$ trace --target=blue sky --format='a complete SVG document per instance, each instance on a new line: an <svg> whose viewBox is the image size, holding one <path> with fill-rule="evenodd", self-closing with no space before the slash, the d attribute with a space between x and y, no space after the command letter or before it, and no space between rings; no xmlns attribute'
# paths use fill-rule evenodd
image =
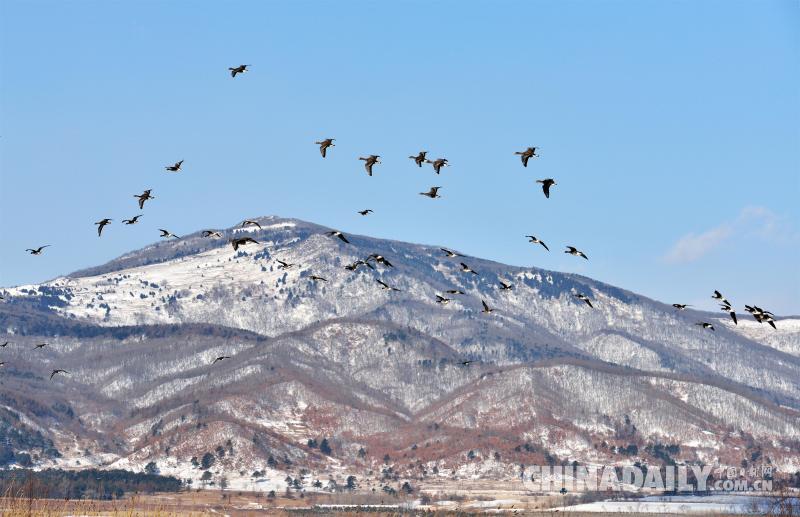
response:
<svg viewBox="0 0 800 517"><path fill-rule="evenodd" d="M719 288L736 306L755 303L780 313L800 314L800 10L796 1L371 2L1 1L0 14L0 286L37 282L105 261L157 239L159 226L180 234L210 227L229 227L246 217L272 214L308 220L354 233L446 246L497 261L581 273L661 300L713 308L710 292ZM430 168L417 169L407 157L423 148L453 164L437 178ZM118 221L139 213L133 197L147 187L155 193L139 226L123 227ZM540 145L542 157L523 169L513 151ZM384 162L369 179L356 157L380 153ZM313 141L335 136L338 145L323 162ZM581 262L561 252L568 243L585 250L591 260ZM549 177L558 180L549 201L534 180ZM104 217L116 219L99 240L92 223ZM251 72L231 80L226 67L252 63ZM433 201L416 194L438 184L443 198ZM162 167L185 158L184 172L169 176ZM530 232L545 240L552 253L525 242ZM30 257L23 249L52 243L41 257ZM364 219L354 212L366 207L377 213Z"/></svg>

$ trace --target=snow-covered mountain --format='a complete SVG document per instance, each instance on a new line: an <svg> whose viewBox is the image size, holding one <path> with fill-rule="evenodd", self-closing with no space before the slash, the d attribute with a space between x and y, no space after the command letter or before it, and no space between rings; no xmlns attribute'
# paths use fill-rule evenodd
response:
<svg viewBox="0 0 800 517"><path fill-rule="evenodd" d="M262 217L260 227L224 229L222 239L205 238L199 233L146 247L99 266L44 283L1 290L0 323L10 344L3 352L1 420L42 439L12 442L39 455L40 464L81 462L140 468L152 459L166 472L199 479L201 472L189 461L221 446L230 452L214 466L229 475L261 469L268 485L280 487L286 471L302 466L312 472L360 472L389 466L407 476L470 475L516 476L515 465L547 461L614 462L663 460L660 445L679 445L678 459L740 465L742 459L765 458L785 471L800 470L800 318L779 318L776 330L743 314L736 326L727 315L685 311L582 276L505 265L472 257L448 258L439 248L352 235L345 244L320 226L292 219ZM372 254L383 255L394 267L371 262L352 271L344 267ZM246 235L257 240L234 251L227 239ZM327 439L333 451L324 455L308 441ZM48 379L53 368L65 368L71 374ZM574 292L588 294L594 309L574 297ZM714 322L715 332L694 325L700 320ZM479 274L462 272L461 260ZM437 303L436 294L452 299L448 304ZM377 279L400 291L383 290ZM494 311L481 313L483 299ZM514 286L501 290L500 280ZM283 269L278 260L295 265Z"/></svg>

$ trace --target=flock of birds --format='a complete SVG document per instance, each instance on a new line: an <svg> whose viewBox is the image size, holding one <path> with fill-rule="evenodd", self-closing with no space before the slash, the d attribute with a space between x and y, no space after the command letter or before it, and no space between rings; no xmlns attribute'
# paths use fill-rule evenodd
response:
<svg viewBox="0 0 800 517"><path fill-rule="evenodd" d="M375 271L378 265L390 268L394 266L380 254L372 254L367 257L344 266L347 270L356 272L361 266ZM443 168L451 166L447 158L428 159L428 151L421 151L417 154L408 157L420 168L429 163L438 176ZM774 314L757 306L745 305L745 309L760 323L767 323L776 329ZM737 315L731 303L716 289L711 297L721 302L720 309L729 314L734 323L738 325ZM381 164L380 155L359 156L369 177L373 176L375 166ZM540 148L535 146L513 153L519 156L523 167L527 167L530 159L541 157L537 152ZM336 145L333 137L314 142L319 148L322 158L327 158L329 150ZM436 302L445 305L453 300L447 296L466 295L462 290L452 289L436 295ZM234 251L245 245L259 243L253 237L241 237L228 240ZM549 199L552 187L557 184L553 177L535 180L541 185L544 196ZM143 210L146 202L156 198L152 194L152 189L145 189L141 194L132 196L138 199L139 210ZM96 222L98 238L102 236L103 231L114 219L104 218ZM427 191L418 194L433 199L440 198L439 191L442 186L433 186ZM588 260L588 256L582 251L571 245L566 247L565 253ZM247 72L250 65L242 65L229 68L231 78ZM180 173L184 160L182 159L163 168L170 173ZM574 292L572 296L594 309L590 297L584 293ZM351 243L341 231L333 230L326 234L347 244ZM550 251L547 244L534 235L527 235L528 242L541 245L545 250ZM206 238L222 238L223 234L216 230L204 230L201 235ZM388 291L401 291L380 279L376 279L379 288ZM40 256L49 245L43 245L36 248L25 249L32 255ZM165 229L159 229L161 238L168 239L181 237ZM440 248L447 258L458 258L463 256L447 248ZM276 259L278 269L289 269L298 265ZM143 213L121 221L126 225L136 225ZM459 262L462 272L474 275L480 275L463 262ZM256 220L246 220L241 223L241 227L262 227ZM482 313L491 314L495 309L491 308L484 299L481 299ZM712 331L716 330L712 323L701 321L694 324ZM504 291L513 289L513 285L500 280L499 288ZM324 277L312 274L309 278L315 282L328 282ZM54 369L50 376L51 381L56 374L70 374L64 369ZM692 305L675 303L671 305L678 310L684 310ZM370 208L356 212L364 217L375 212ZM230 356L219 356L214 359L213 364L230 358ZM37 349L46 347L46 342L33 347ZM473 362L468 360L460 363L465 366ZM0 361L0 367L4 366L6 362ZM2 347L6 347L10 342L5 342Z"/></svg>

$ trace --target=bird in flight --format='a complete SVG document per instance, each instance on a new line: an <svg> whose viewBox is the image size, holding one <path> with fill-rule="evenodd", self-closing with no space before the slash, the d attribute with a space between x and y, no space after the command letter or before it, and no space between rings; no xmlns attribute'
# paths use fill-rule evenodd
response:
<svg viewBox="0 0 800 517"><path fill-rule="evenodd" d="M513 289L513 285L511 284L509 284L501 280L499 280L500 288L502 290L511 290Z"/></svg>
<svg viewBox="0 0 800 517"><path fill-rule="evenodd" d="M542 241L536 237L532 235L528 235L525 237L529 238L529 243L539 244L543 247L548 251L549 251L549 249L547 245Z"/></svg>
<svg viewBox="0 0 800 517"><path fill-rule="evenodd" d="M735 325L738 325L738 322L736 314L731 305L726 301L722 303L720 307L723 312L727 312L729 314Z"/></svg>
<svg viewBox="0 0 800 517"><path fill-rule="evenodd" d="M323 158L327 157L326 156L327 148L335 146L334 142L335 138L330 138L323 140L314 143L320 146L320 152Z"/></svg>
<svg viewBox="0 0 800 517"><path fill-rule="evenodd" d="M295 266L296 266L296 264L284 262L279 259L275 259L279 264L278 268L281 269L289 269Z"/></svg>
<svg viewBox="0 0 800 517"><path fill-rule="evenodd" d="M711 329L709 330L715 331L715 329L711 323L703 322L699 322L694 325L701 326L705 329Z"/></svg>
<svg viewBox="0 0 800 517"><path fill-rule="evenodd" d="M546 178L548 179L540 180L536 180L537 183L541 183L542 185L542 189L547 199L548 198L550 197L550 187L557 184L554 179L550 178Z"/></svg>
<svg viewBox="0 0 800 517"><path fill-rule="evenodd" d="M436 302L444 305L450 302L452 300L451 299L441 296L437 294L436 297Z"/></svg>
<svg viewBox="0 0 800 517"><path fill-rule="evenodd" d="M140 195L134 195L133 197L139 198L138 199L138 203L140 210L142 210L145 202L146 201L150 199L154 199L154 196L151 195L151 190L153 189L147 189Z"/></svg>
<svg viewBox="0 0 800 517"><path fill-rule="evenodd" d="M262 229L261 225L256 221L252 220L246 220L242 222L241 227L252 226L256 226L260 230Z"/></svg>
<svg viewBox="0 0 800 517"><path fill-rule="evenodd" d="M776 330L776 327L774 318L774 314L770 312L760 308L757 306L753 306L745 305L745 310L753 315L754 318L760 323L766 322Z"/></svg>
<svg viewBox="0 0 800 517"><path fill-rule="evenodd" d="M51 374L50 376L50 380L52 380L55 375L61 373L65 374L69 374L70 373L65 370L61 369L54 369Z"/></svg>
<svg viewBox="0 0 800 517"><path fill-rule="evenodd" d="M314 281L322 281L327 282L327 279L323 277L314 275L310 275L310 277L309 278Z"/></svg>
<svg viewBox="0 0 800 517"><path fill-rule="evenodd" d="M365 209L367 210L363 210L356 212L363 216L365 216L369 214L369 213L373 213L373 210L369 209Z"/></svg>
<svg viewBox="0 0 800 517"><path fill-rule="evenodd" d="M106 225L111 224L109 223L113 220L108 218L105 218L93 224L98 225L98 230L97 228L98 233L98 237L100 237L103 229Z"/></svg>
<svg viewBox="0 0 800 517"><path fill-rule="evenodd" d="M450 166L446 158L440 158L432 161L427 159L426 162L431 164L436 173L436 174L440 174L441 167L448 167Z"/></svg>
<svg viewBox="0 0 800 517"><path fill-rule="evenodd" d="M6 366L4 365L7 364L3 361L0 361L0 367Z"/></svg>
<svg viewBox="0 0 800 517"><path fill-rule="evenodd" d="M203 237L222 238L222 234L218 231L212 230L205 230L201 233Z"/></svg>
<svg viewBox="0 0 800 517"><path fill-rule="evenodd" d="M445 291L448 294L459 295L463 295L466 294L462 291L454 289L453 289Z"/></svg>
<svg viewBox="0 0 800 517"><path fill-rule="evenodd" d="M181 160L177 162L176 161L173 165L167 166L165 168L166 170L170 172L179 172L184 161L185 160Z"/></svg>
<svg viewBox="0 0 800 517"><path fill-rule="evenodd" d="M231 239L230 242L234 250L237 251L239 247L251 243L258 244L258 241L250 237L239 238Z"/></svg>
<svg viewBox="0 0 800 517"><path fill-rule="evenodd" d="M420 192L419 194L433 199L442 197L438 194L438 192L441 187L439 186L434 186L436 187L431 187L429 191L427 192Z"/></svg>
<svg viewBox="0 0 800 517"><path fill-rule="evenodd" d="M725 304L731 305L730 304L724 296L717 290L715 290L713 295L712 296L713 299L716 299Z"/></svg>
<svg viewBox="0 0 800 517"><path fill-rule="evenodd" d="M137 223L140 217L142 217L142 214L139 214L130 219L123 219L122 222L127 225L131 225Z"/></svg>
<svg viewBox="0 0 800 517"><path fill-rule="evenodd" d="M523 166L527 168L528 160L533 157L537 157L540 156L536 154L537 147L529 147L524 151L514 153L515 155L519 155L521 159Z"/></svg>
<svg viewBox="0 0 800 517"><path fill-rule="evenodd" d="M482 302L483 310L480 312L488 314L493 313L494 309L490 308L483 298L481 301Z"/></svg>
<svg viewBox="0 0 800 517"><path fill-rule="evenodd" d="M41 255L44 249L45 248L51 246L49 245L44 245L34 249L26 249L25 251L29 252L32 255Z"/></svg>
<svg viewBox="0 0 800 517"><path fill-rule="evenodd" d="M440 250L444 252L447 256L449 258L453 258L463 256L455 252L444 248L440 248Z"/></svg>
<svg viewBox="0 0 800 517"><path fill-rule="evenodd" d="M357 260L357 261L351 264L343 266L347 269L351 271L355 271L357 270L359 266L365 266L371 269L375 268L368 262L360 260Z"/></svg>
<svg viewBox="0 0 800 517"><path fill-rule="evenodd" d="M229 67L229 71L231 72L231 77L235 78L237 74L243 73L247 71L247 67L252 66L250 65L244 65L244 64L237 67Z"/></svg>
<svg viewBox="0 0 800 517"><path fill-rule="evenodd" d="M376 279L376 282L380 285L382 290L398 291L399 292L400 290L387 284L379 279Z"/></svg>
<svg viewBox="0 0 800 517"><path fill-rule="evenodd" d="M333 236L338 238L344 242L349 244L350 243L340 230L339 231L333 230L335 231L330 231L326 233L326 235Z"/></svg>
<svg viewBox="0 0 800 517"><path fill-rule="evenodd" d="M0 347L5 348L9 343L9 341L4 342L1 346L0 344Z"/></svg>
<svg viewBox="0 0 800 517"><path fill-rule="evenodd" d="M469 273L476 275L478 275L478 273L470 268L469 266L462 262L460 263L462 270L462 272Z"/></svg>
<svg viewBox="0 0 800 517"><path fill-rule="evenodd" d="M589 307L593 308L593 306L590 301L589 297L584 294L580 293L575 293L577 294L573 294L574 297L585 302Z"/></svg>
<svg viewBox="0 0 800 517"><path fill-rule="evenodd" d="M378 263L388 267L394 267L392 264L381 255L375 254L371 254L367 259L368 262L371 259L375 260L377 264Z"/></svg>
<svg viewBox="0 0 800 517"><path fill-rule="evenodd" d="M671 305L678 310L685 310L686 308L692 306L688 304L680 304L676 303Z"/></svg>
<svg viewBox="0 0 800 517"><path fill-rule="evenodd" d="M161 233L160 237L169 239L167 238L173 237L177 239L180 239L180 237L174 234L167 230L163 229L158 229Z"/></svg>
<svg viewBox="0 0 800 517"><path fill-rule="evenodd" d="M216 362L222 361L226 359L230 359L232 357L230 356L220 356L216 358L215 358L211 365L218 363Z"/></svg>
<svg viewBox="0 0 800 517"><path fill-rule="evenodd" d="M583 252L572 246L567 246L567 250L563 252L566 253L570 254L574 256L578 256L583 257L583 258L588 260L588 258Z"/></svg>
<svg viewBox="0 0 800 517"><path fill-rule="evenodd" d="M460 364L464 366L468 366L476 361L470 360L464 360L466 361L461 361L461 363Z"/></svg>
<svg viewBox="0 0 800 517"><path fill-rule="evenodd" d="M426 162L426 159L427 151L420 151L417 156L409 156L409 160L410 159L414 160L417 166L421 168L422 164Z"/></svg>
<svg viewBox="0 0 800 517"><path fill-rule="evenodd" d="M49 345L47 344L49 343L40 343L42 344L38 344L34 347L34 351L36 349L42 348Z"/></svg>
<svg viewBox="0 0 800 517"><path fill-rule="evenodd" d="M364 165L367 172L369 176L373 176L373 165L382 163L379 161L380 155L370 155L367 157L359 157L359 160L365 161Z"/></svg>

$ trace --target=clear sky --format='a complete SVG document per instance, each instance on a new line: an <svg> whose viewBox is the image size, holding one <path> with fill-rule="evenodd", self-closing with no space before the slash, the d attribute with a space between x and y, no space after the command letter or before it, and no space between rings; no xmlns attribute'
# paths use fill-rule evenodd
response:
<svg viewBox="0 0 800 517"><path fill-rule="evenodd" d="M107 260L158 239L159 226L180 234L206 228L231 226L246 217L272 214L304 219L354 233L445 246L497 261L581 273L661 300L715 308L709 294L718 288L737 306L755 303L782 314L800 314L800 13L798 1L768 1L334 2L72 1L0 0L0 286L38 282ZM406 158L422 149L453 163L440 177ZM123 227L118 221L139 213L133 196L150 187L157 198L146 205L140 225ZM523 168L513 152L531 145L541 146L541 157ZM381 154L384 162L369 179L358 155ZM323 161L313 141L335 136L337 145ZM559 182L547 201L534 180L548 176ZM586 251L588 262L561 253L567 243ZM115 220L98 240L93 223L105 216ZM251 63L251 72L232 80L226 68ZM184 158L184 171L170 176L163 166ZM439 185L443 199L430 200L417 193ZM552 253L525 241L531 232L547 242ZM24 249L52 243L43 256L29 257ZM367 207L376 213L363 218L354 212Z"/></svg>

